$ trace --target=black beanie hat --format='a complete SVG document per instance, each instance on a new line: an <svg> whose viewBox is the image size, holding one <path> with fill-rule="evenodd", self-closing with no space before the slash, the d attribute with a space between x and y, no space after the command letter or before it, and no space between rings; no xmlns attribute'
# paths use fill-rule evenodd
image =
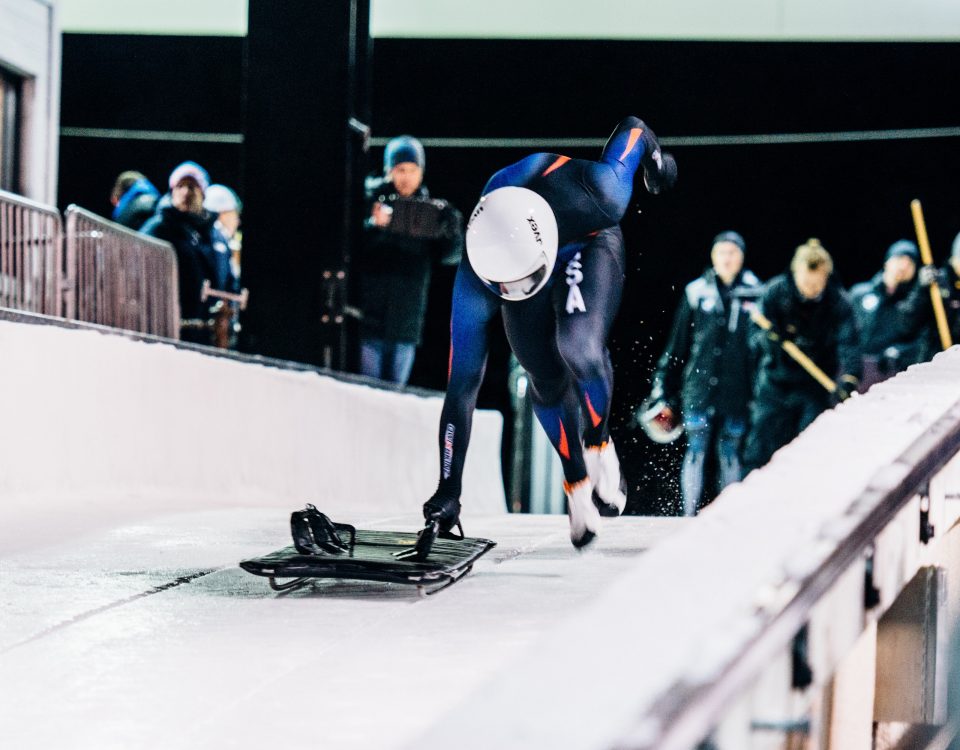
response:
<svg viewBox="0 0 960 750"><path fill-rule="evenodd" d="M745 252L746 246L744 238L737 231L722 231L714 237L711 247L721 242L730 242L736 245L740 248L741 252Z"/></svg>
<svg viewBox="0 0 960 750"><path fill-rule="evenodd" d="M915 264L919 264L920 257L918 247L914 242L905 239L901 239L890 245L886 252L885 261L895 256L906 256L911 258Z"/></svg>
<svg viewBox="0 0 960 750"><path fill-rule="evenodd" d="M388 173L396 165L407 162L412 162L421 168L425 168L425 154L424 149L420 141L410 135L403 135L391 139L386 146L384 154L384 172Z"/></svg>

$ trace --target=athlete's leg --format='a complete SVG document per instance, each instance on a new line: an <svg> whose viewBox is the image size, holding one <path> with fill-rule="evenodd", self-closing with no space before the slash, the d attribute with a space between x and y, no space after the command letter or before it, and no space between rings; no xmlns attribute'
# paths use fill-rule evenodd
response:
<svg viewBox="0 0 960 750"><path fill-rule="evenodd" d="M587 469L593 483L600 510L606 515L617 515L625 509L626 491L615 449L609 438L609 419L613 385L613 370L606 341L619 307L624 279L624 251L622 234L618 226L598 233L565 267L565 282L552 295L558 321L558 350L572 377L574 390L581 404L584 421L583 437Z"/></svg>
<svg viewBox="0 0 960 750"><path fill-rule="evenodd" d="M570 386L570 376L557 350L557 324L548 286L537 295L521 303L508 303L503 306L504 326L509 343L520 364L529 375L534 412L560 458L566 482L573 485L587 477L580 442L580 409L576 394Z"/></svg>
<svg viewBox="0 0 960 750"><path fill-rule="evenodd" d="M552 294L558 322L557 345L562 359L573 377L586 419L583 441L587 447L598 447L609 438L609 415L613 385L613 373L606 341L620 305L624 280L624 250L622 233L617 226L597 234L584 249L567 264L564 278L566 283L557 285Z"/></svg>
<svg viewBox="0 0 960 750"><path fill-rule="evenodd" d="M567 496L571 540L575 547L582 547L594 539L600 528L600 515L592 500L593 488L587 473L580 437L580 409L575 390L571 386L570 374L560 358L556 345L556 319L548 287L538 295L521 303L507 303L503 308L504 325L510 344L521 365L528 373L534 411L560 458L565 477L564 488Z"/></svg>
<svg viewBox="0 0 960 750"><path fill-rule="evenodd" d="M454 286L451 320L451 344L448 369L448 384L441 415L439 432L440 476L437 491L424 506L424 516L439 518L442 526L448 528L455 523L459 512L462 473L471 431L472 418L486 365L488 341L488 326L503 302L482 286L465 258L459 267Z"/></svg>

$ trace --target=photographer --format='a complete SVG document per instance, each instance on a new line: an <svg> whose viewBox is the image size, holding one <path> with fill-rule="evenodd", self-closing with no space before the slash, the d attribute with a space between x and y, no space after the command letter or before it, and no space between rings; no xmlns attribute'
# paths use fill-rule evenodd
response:
<svg viewBox="0 0 960 750"><path fill-rule="evenodd" d="M368 178L366 187L369 208L364 226L364 240L359 263L360 306L362 311L360 369L364 375L405 385L412 369L416 348L421 339L432 267L435 262L453 266L459 261L463 246L463 217L457 209L444 201L431 200L427 188L422 184L425 162L423 145L412 136L399 136L388 143L384 155L384 177Z"/></svg>

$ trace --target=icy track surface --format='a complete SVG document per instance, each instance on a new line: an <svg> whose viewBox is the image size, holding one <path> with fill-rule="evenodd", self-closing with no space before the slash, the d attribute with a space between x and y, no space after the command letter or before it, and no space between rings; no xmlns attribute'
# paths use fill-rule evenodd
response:
<svg viewBox="0 0 960 750"><path fill-rule="evenodd" d="M408 748L459 705L480 686L502 674L550 632L593 600L648 548L686 522L675 518L625 518L608 521L601 539L583 555L570 547L566 517L505 515L465 519L467 533L499 542L463 581L434 596L420 596L415 587L361 582L322 581L282 595L237 567L237 561L288 545L287 514L279 510L242 509L171 515L0 560L0 747L21 750L56 747L78 750L277 748ZM365 528L415 529L421 524L416 516L382 517L336 518ZM540 713L549 722L552 709L532 699L516 711ZM597 634L629 643L629 633Z"/></svg>

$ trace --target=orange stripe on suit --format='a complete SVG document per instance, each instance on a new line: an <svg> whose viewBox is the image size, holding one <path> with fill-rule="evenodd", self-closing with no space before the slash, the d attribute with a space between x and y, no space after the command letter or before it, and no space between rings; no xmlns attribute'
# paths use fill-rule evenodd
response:
<svg viewBox="0 0 960 750"><path fill-rule="evenodd" d="M592 424L595 427L599 426L602 420L602 416L598 415L593 406L588 394L584 393L586 403L589 413Z"/></svg>
<svg viewBox="0 0 960 750"><path fill-rule="evenodd" d="M633 148L643 132L643 128L632 128L630 131L629 138L625 148L619 159L621 162Z"/></svg>
<svg viewBox="0 0 960 750"><path fill-rule="evenodd" d="M559 156L542 174L541 176L547 176L547 175L563 166L563 165L571 159L567 156Z"/></svg>
<svg viewBox="0 0 960 750"><path fill-rule="evenodd" d="M561 420L559 423L560 429L560 440L558 448L558 452L565 458L569 460L570 456L569 447L567 437Z"/></svg>

